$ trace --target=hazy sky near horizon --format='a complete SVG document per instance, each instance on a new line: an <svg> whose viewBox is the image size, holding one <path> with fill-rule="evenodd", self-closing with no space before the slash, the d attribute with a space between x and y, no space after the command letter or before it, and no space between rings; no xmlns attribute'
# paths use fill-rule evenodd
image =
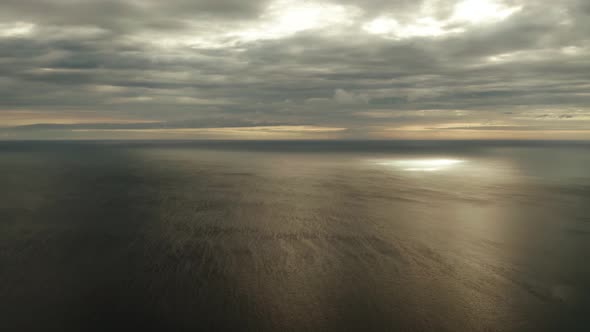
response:
<svg viewBox="0 0 590 332"><path fill-rule="evenodd" d="M411 138L590 139L590 0L391 0L334 0L314 1L272 0L130 0L2 0L0 7L0 139L135 138L242 138L246 139Z"/></svg>

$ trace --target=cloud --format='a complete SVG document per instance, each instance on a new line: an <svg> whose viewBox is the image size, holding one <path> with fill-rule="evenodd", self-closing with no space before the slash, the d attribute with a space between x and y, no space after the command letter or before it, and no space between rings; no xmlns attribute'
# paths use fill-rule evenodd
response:
<svg viewBox="0 0 590 332"><path fill-rule="evenodd" d="M0 6L0 127L40 125L19 131L22 138L38 130L59 135L81 128L52 126L52 117L64 113L72 124L91 121L100 127L107 119L168 124L186 123L190 129L197 123L215 126L252 125L265 124L346 128L345 137L382 138L383 128L417 127L432 128L445 123L502 123L507 131L527 126L544 138L544 129L579 130L590 125L590 38L589 5L585 0L547 1L519 0L456 0L388 1L368 0L252 1L218 0L122 1L4 0ZM20 111L20 123L13 120Z"/></svg>
<svg viewBox="0 0 590 332"><path fill-rule="evenodd" d="M357 94L350 92L348 92L343 89L336 89L334 93L334 99L337 103L342 104L366 104L369 102L369 98L367 95L361 94Z"/></svg>

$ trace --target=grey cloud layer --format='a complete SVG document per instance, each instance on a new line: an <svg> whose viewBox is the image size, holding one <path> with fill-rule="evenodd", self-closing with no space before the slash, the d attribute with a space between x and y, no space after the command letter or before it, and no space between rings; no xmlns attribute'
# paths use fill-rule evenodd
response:
<svg viewBox="0 0 590 332"><path fill-rule="evenodd" d="M427 127L439 123L478 123L483 130L495 129L488 124L500 123L514 130L526 125L530 128L580 130L580 123L590 125L590 6L587 0L547 1L505 1L505 5L520 6L521 10L502 21L471 25L461 33L396 39L368 33L362 29L364 23L380 16L392 15L402 23L411 20L424 4L417 1L342 0L322 2L357 11L353 21L337 27L321 26L267 38L237 39L231 34L258 26L268 18L268 1L207 0L203 1L81 1L59 0L29 1L4 0L0 7L0 65L0 112L17 110L106 112L128 119L149 120L176 128L266 125L309 125L343 127L356 135L373 127L419 125ZM447 17L456 0L430 2L432 17ZM154 128L154 124L110 124L119 128ZM68 129L68 125L42 125L28 129ZM84 128L101 128L102 124L84 124Z"/></svg>

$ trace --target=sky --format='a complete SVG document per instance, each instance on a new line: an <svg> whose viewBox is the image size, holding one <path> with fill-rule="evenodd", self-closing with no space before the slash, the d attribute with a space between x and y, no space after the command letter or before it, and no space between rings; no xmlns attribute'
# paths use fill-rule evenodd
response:
<svg viewBox="0 0 590 332"><path fill-rule="evenodd" d="M323 0L165 0L2 0L0 7L0 140L21 139L590 139L590 0Z"/></svg>

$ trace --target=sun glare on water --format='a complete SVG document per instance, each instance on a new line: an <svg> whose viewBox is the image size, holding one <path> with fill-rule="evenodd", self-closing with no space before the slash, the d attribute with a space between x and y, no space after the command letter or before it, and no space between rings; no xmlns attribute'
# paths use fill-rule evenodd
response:
<svg viewBox="0 0 590 332"><path fill-rule="evenodd" d="M405 171L422 171L426 172L431 171L438 171L448 169L452 167L465 162L464 160L454 159L406 159L404 160L393 160L381 161L377 162L378 165L389 166L401 169Z"/></svg>

